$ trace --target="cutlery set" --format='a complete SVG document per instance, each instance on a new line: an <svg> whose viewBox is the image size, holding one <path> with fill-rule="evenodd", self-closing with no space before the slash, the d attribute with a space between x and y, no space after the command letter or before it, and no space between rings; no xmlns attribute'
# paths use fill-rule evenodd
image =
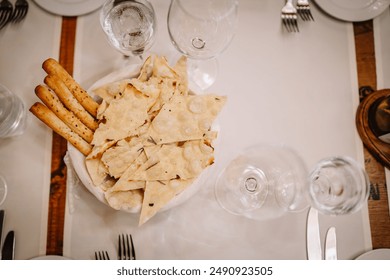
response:
<svg viewBox="0 0 390 280"><path fill-rule="evenodd" d="M303 21L314 21L314 17L312 15L310 5L308 0L298 0L297 3L296 7L294 6L293 1L294 0L287 0L286 3L282 9L281 14L281 16L282 22L288 32L299 32L298 21L298 15L300 16Z"/></svg>
<svg viewBox="0 0 390 280"><path fill-rule="evenodd" d="M14 231L9 231L6 236L3 244L1 243L2 239L2 234L5 216L5 214L4 210L0 210L0 246L1 250L0 257L1 255L1 260L13 260L14 258L15 244L15 238Z"/></svg>
<svg viewBox="0 0 390 280"><path fill-rule="evenodd" d="M318 214L317 210L313 208L310 208L307 221L307 254L308 260L323 260L322 249L320 234ZM337 260L337 249L336 232L335 227L330 227L327 232L326 236L325 245L325 255L324 260Z"/></svg>
<svg viewBox="0 0 390 280"><path fill-rule="evenodd" d="M8 0L2 0L0 3L0 30L4 27L9 23L15 23L19 22L24 19L28 11L28 6L29 8L28 2L25 0L17 0L15 3L15 7L13 7L12 3Z"/></svg>

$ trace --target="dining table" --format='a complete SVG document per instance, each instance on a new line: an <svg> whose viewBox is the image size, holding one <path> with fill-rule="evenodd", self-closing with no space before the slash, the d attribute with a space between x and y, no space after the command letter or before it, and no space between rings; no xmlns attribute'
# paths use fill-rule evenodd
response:
<svg viewBox="0 0 390 280"><path fill-rule="evenodd" d="M226 50L218 56L219 72L216 81L206 92L227 96L227 102L217 119L219 128L215 151L215 160L199 190L181 204L157 214L142 226L138 226L138 214L115 210L98 200L82 183L68 151L69 143L28 112L25 134L0 140L0 172L8 182L8 195L0 208L5 210L4 232L14 229L16 242L15 259L24 260L45 256L56 255L76 260L91 260L96 251L106 251L116 260L118 235L124 233L132 234L138 259L152 260L167 259L232 259L307 260L306 241L307 209L270 220L256 220L234 215L222 209L215 198L214 185L223 168L237 155L246 148L260 143L283 144L291 147L299 153L310 171L320 159L333 156L349 156L364 166L370 181L369 198L361 210L352 214L337 216L319 215L320 234L323 245L327 229L332 226L336 227L338 259L352 260L373 249L390 248L389 171L365 146L358 133L356 125L356 111L363 98L361 89L368 87L375 90L390 88L390 7L372 18L363 20L342 20L328 13L314 1L310 2L314 21L304 21L298 18L299 32L290 32L283 26L280 15L286 0L239 0L238 21L234 39ZM99 19L100 6L78 9L73 3L62 13L44 5L44 1L28 1L29 9L26 18L17 23L11 23L0 30L0 82L21 97L27 110L39 100L34 91L36 86L43 83L46 74L41 65L48 58L55 58L86 91L98 80L126 65L124 57L109 44L101 27ZM156 13L157 31L155 42L147 53L173 58L181 56L170 40L167 24L167 17L170 0L150 0Z"/></svg>

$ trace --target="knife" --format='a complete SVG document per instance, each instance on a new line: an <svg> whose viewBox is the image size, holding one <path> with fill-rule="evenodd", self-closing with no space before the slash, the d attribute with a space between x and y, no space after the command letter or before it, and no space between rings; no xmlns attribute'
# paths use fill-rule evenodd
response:
<svg viewBox="0 0 390 280"><path fill-rule="evenodd" d="M326 236L325 247L325 259L328 260L337 260L337 246L336 235L336 231L335 227L330 227L327 232Z"/></svg>
<svg viewBox="0 0 390 280"><path fill-rule="evenodd" d="M322 260L322 255L321 244L319 227L318 212L315 208L310 208L307 221L307 255L309 260Z"/></svg>
<svg viewBox="0 0 390 280"><path fill-rule="evenodd" d="M5 214L4 210L0 210L0 247L1 249L2 234L4 219L4 214L5 216L4 212Z"/></svg>
<svg viewBox="0 0 390 280"><path fill-rule="evenodd" d="M9 231L5 239L2 249L2 260L13 260L14 258L15 244L15 240L14 231Z"/></svg>

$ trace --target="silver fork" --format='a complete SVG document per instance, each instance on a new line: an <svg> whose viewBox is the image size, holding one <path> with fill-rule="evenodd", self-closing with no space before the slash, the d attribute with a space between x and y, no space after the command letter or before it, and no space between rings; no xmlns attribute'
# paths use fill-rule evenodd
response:
<svg viewBox="0 0 390 280"><path fill-rule="evenodd" d="M95 259L98 260L110 260L109 255L107 251L97 251L99 252L95 252Z"/></svg>
<svg viewBox="0 0 390 280"><path fill-rule="evenodd" d="M2 0L0 4L0 30L12 19L13 7L11 3L7 0Z"/></svg>
<svg viewBox="0 0 390 280"><path fill-rule="evenodd" d="M118 240L118 259L121 260L134 260L136 259L134 246L132 236L128 234L120 234Z"/></svg>
<svg viewBox="0 0 390 280"><path fill-rule="evenodd" d="M305 21L314 21L314 19L312 15L310 6L308 0L298 0L297 3L297 11L301 18Z"/></svg>
<svg viewBox="0 0 390 280"><path fill-rule="evenodd" d="M19 22L24 19L28 11L29 6L27 1L25 0L17 0L15 4L15 8L12 17L12 21L15 23Z"/></svg>
<svg viewBox="0 0 390 280"><path fill-rule="evenodd" d="M297 11L293 4L293 0L287 0L285 6L282 8L281 15L282 22L288 32L299 32L299 30L297 20L298 16L297 15Z"/></svg>

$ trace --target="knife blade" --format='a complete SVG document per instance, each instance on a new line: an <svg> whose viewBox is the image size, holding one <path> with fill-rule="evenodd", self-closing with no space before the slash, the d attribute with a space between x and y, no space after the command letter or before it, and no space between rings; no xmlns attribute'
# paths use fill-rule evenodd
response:
<svg viewBox="0 0 390 280"><path fill-rule="evenodd" d="M328 260L337 260L337 248L336 231L335 227L330 227L327 232L326 236L325 247L325 259Z"/></svg>
<svg viewBox="0 0 390 280"><path fill-rule="evenodd" d="M2 260L13 260L14 258L15 244L15 240L14 231L9 231L5 239L2 249Z"/></svg>
<svg viewBox="0 0 390 280"><path fill-rule="evenodd" d="M5 213L4 210L0 210L0 247L1 249L2 233L3 229L4 217Z"/></svg>
<svg viewBox="0 0 390 280"><path fill-rule="evenodd" d="M307 255L309 260L320 260L322 259L322 255L321 244L319 227L318 212L315 208L310 208L308 215L307 224Z"/></svg>

